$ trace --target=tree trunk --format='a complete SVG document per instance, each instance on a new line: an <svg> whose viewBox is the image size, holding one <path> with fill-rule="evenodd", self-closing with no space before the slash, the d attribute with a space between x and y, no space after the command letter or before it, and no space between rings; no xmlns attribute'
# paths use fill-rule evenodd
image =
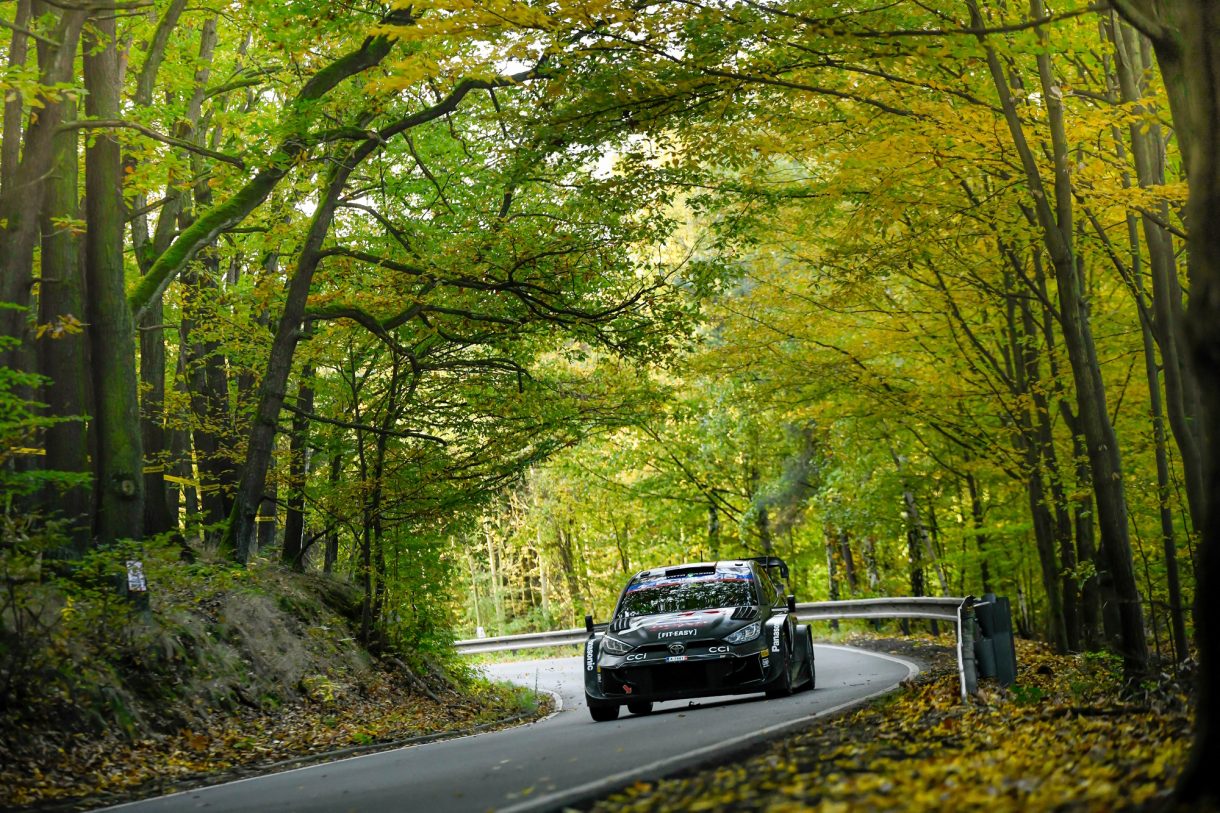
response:
<svg viewBox="0 0 1220 813"><path fill-rule="evenodd" d="M144 531L150 535L166 532L177 525L177 513L171 512L168 489L164 475L171 462L167 457L164 403L166 388L165 353L162 298L157 296L139 323L139 368L142 398L142 442L146 459L154 463L144 475L145 497ZM156 79L170 37L185 5L185 0L173 0L159 20L142 66L133 101L137 108L146 109L152 106ZM142 214L131 216L130 210L140 210L145 202L144 194L133 198L128 215L132 225L132 244L136 260L143 273L147 271L153 257L168 245L169 229L158 228L159 243L149 244L146 216ZM161 206L159 224L172 223L178 211L174 203L178 197L172 178L166 189L166 203ZM124 171L134 171L138 160L129 154L124 160Z"/></svg>
<svg viewBox="0 0 1220 813"><path fill-rule="evenodd" d="M937 577L942 597L949 594L947 578L940 562L936 558L932 547L928 530L922 519L920 511L913 492L909 487L904 487L903 497L907 518L908 526L913 534L913 538L920 546L927 561L931 563Z"/></svg>
<svg viewBox="0 0 1220 813"><path fill-rule="evenodd" d="M966 480L971 503L971 513L976 545L978 552L982 593L992 592L991 580L987 558L987 537L983 530L985 526L985 519L983 507L980 497L977 480L972 473L967 473Z"/></svg>
<svg viewBox="0 0 1220 813"><path fill-rule="evenodd" d="M880 578L878 564L876 554L876 541L875 537L871 535L866 535L864 543L864 552L863 552L868 583L870 593L876 593L880 586Z"/></svg>
<svg viewBox="0 0 1220 813"><path fill-rule="evenodd" d="M337 527L333 527L326 535L323 568L323 572L328 574L332 573L338 556L339 538ZM337 448L332 454L330 462L329 481L331 492L335 492L340 482L342 469L342 456Z"/></svg>
<svg viewBox="0 0 1220 813"><path fill-rule="evenodd" d="M773 551L773 541L770 526L769 510L765 505L760 505L758 509L756 520L756 526L760 540L761 554L770 556Z"/></svg>
<svg viewBox="0 0 1220 813"><path fill-rule="evenodd" d="M15 176L20 160L23 102L21 94L10 89L4 103L2 129L0 133L0 197L4 196L15 181ZM13 23L13 28L7 53L8 57L7 64L11 72L25 65L28 56L29 38L26 32L31 15L31 0L17 0Z"/></svg>
<svg viewBox="0 0 1220 813"><path fill-rule="evenodd" d="M94 461L98 499L96 530L99 541L106 543L121 539L140 539L143 535L143 463L135 363L134 326L125 293L123 238L122 157L118 141L105 132L97 132L85 152L87 233L85 254L89 307L89 332L92 367L97 447ZM87 34L84 61L87 116L113 120L121 116L119 66L114 15L108 11L92 18Z"/></svg>
<svg viewBox="0 0 1220 813"><path fill-rule="evenodd" d="M142 400L141 419L142 443L146 456L153 465L144 473L144 489L145 493L144 520L145 531L151 536L171 530L176 521L168 512L165 472L166 456L164 401L166 388L165 364L166 360L164 340L162 303L159 298L150 308L139 330L139 352Z"/></svg>
<svg viewBox="0 0 1220 813"><path fill-rule="evenodd" d="M836 564L835 549L837 542L837 535L833 527L826 525L823 532L827 567L828 599L837 602L840 598L838 578ZM839 628L838 619L831 619L831 629L837 632Z"/></svg>
<svg viewBox="0 0 1220 813"><path fill-rule="evenodd" d="M1117 610L1117 597L1104 552L1096 544L1094 504L1092 494L1092 481L1085 443L1075 414L1066 403L1061 403L1061 413L1072 437L1074 457L1076 461L1076 489L1081 495L1077 500L1073 518L1078 562L1094 562L1094 572L1082 585L1082 619L1085 646L1094 650L1106 645L1116 650L1120 644L1121 626Z"/></svg>
<svg viewBox="0 0 1220 813"><path fill-rule="evenodd" d="M1220 220L1220 51L1214 46L1220 39L1220 6L1208 0L1120 0L1114 4L1127 20L1152 38L1165 84L1190 186L1187 208L1189 235L1191 297L1186 316L1186 333L1194 378L1199 388L1204 478L1194 615L1199 664L1195 714L1195 737L1189 763L1181 775L1176 790L1177 801L1186 806L1220 802L1220 698L1215 690L1220 683L1220 603L1210 598L1220 593L1220 230L1214 227Z"/></svg>
<svg viewBox="0 0 1220 813"><path fill-rule="evenodd" d="M397 356L392 356L390 378L383 415L374 445L375 452L371 476L369 517L373 532L373 559L375 580L373 597L372 614L375 627L375 640L380 646L384 641L384 621L383 616L386 593L387 574L386 570L384 524L382 512L386 460L390 431L399 416L400 366ZM489 535L489 549L491 540Z"/></svg>
<svg viewBox="0 0 1220 813"><path fill-rule="evenodd" d="M54 146L53 173L49 178L42 222L41 278L39 300L41 324L67 324L69 316L83 325L87 317L84 272L77 233L62 222L79 220L78 180L79 134L74 128L57 133ZM42 395L49 415L71 419L49 426L44 435L47 470L91 474L86 417L90 409L88 349L87 336L77 328L67 328L57 335L46 335L38 341L40 373L48 379ZM88 483L45 498L45 505L58 506L63 517L71 522L72 555L80 557L89 549L92 515L92 487ZM41 112L42 116L67 122L76 119L76 102L69 97L56 104L48 104Z"/></svg>
<svg viewBox="0 0 1220 813"><path fill-rule="evenodd" d="M1027 464L1038 483L1030 489L1031 503L1035 503L1035 526L1038 532L1038 549L1050 614L1051 642L1059 652L1080 649L1078 607L1074 577L1075 553L1073 545L1071 520L1065 490L1062 485L1050 416L1050 409L1041 375L1037 352L1034 346L1038 325L1027 299L1021 299L1019 306L1022 315L1021 328L1017 343L1022 359L1022 387L1032 403L1034 417L1025 427L1031 449ZM1052 336L1045 337L1050 352ZM1052 366L1051 375L1056 377L1056 371ZM1037 278L1043 277L1039 269Z"/></svg>
<svg viewBox="0 0 1220 813"><path fill-rule="evenodd" d="M917 532L909 526L907 532L909 568L909 579L912 597L920 597L926 595L923 555Z"/></svg>
<svg viewBox="0 0 1220 813"><path fill-rule="evenodd" d="M180 323L180 352L184 359L186 382L193 419L192 436L200 478L201 502L205 525L212 526L212 534L218 533L217 528L226 518L228 509L232 504L232 492L235 480L228 454L222 443L225 427L229 425L228 381L219 342L204 336L200 323L212 323L204 303L215 298L216 283L205 275L208 269L205 263L203 276L193 265L184 276L184 298Z"/></svg>
<svg viewBox="0 0 1220 813"><path fill-rule="evenodd" d="M0 343L0 366L27 373L35 370L34 347L29 334L29 309L32 299L34 250L38 241L40 220L53 158L52 154L57 116L33 116L21 144L21 159L5 180L0 196L0 301L18 308L0 308L0 339L8 337L12 343ZM61 45L48 51L44 66L40 71L40 82L50 85L72 82L77 45L86 15L85 11L64 11L52 38ZM15 392L27 398L34 393L28 385L19 385ZM12 149L8 142L12 134L6 131L4 149ZM37 102L44 105L53 101L42 96Z"/></svg>
<svg viewBox="0 0 1220 813"><path fill-rule="evenodd" d="M557 548L560 555L560 563L568 589L574 616L580 616L582 605L584 601L581 591L572 542L572 536L560 525L556 530ZM591 612L592 608L586 608L586 612Z"/></svg>
<svg viewBox="0 0 1220 813"><path fill-rule="evenodd" d="M271 550L276 544L278 524L278 483L277 479L272 479L266 489L266 497L260 507L257 520L256 547L254 552Z"/></svg>
<svg viewBox="0 0 1220 813"><path fill-rule="evenodd" d="M843 561L845 577L850 593L854 596L858 593L859 581L851 546L851 538L847 530L843 529L838 532L839 551Z"/></svg>
<svg viewBox="0 0 1220 813"><path fill-rule="evenodd" d="M1153 334L1161 354L1169 421L1181 458L1187 501L1193 526L1197 528L1201 518L1199 504L1202 500L1203 473L1198 426L1198 387L1188 372L1181 350L1185 346L1183 297L1172 236L1146 212L1140 219L1148 251L1153 291ZM1142 124L1132 123L1128 129L1138 185L1144 189L1164 185L1166 158L1163 133L1157 118L1157 109L1147 103L1141 84L1148 68L1143 57L1139 35L1112 16L1106 29L1115 49L1116 78L1122 102L1133 106L1133 112L1141 117ZM1162 202L1159 213L1164 223L1169 221L1168 204Z"/></svg>
<svg viewBox="0 0 1220 813"><path fill-rule="evenodd" d="M303 413L312 413L314 406L314 391L311 384L314 372L311 367L302 371L296 402L299 411L293 414L289 454L288 492L284 536L282 547L282 562L297 571L304 570L303 550L305 486L309 471L310 457L309 434L309 419Z"/></svg>
<svg viewBox="0 0 1220 813"><path fill-rule="evenodd" d="M1145 374L1149 388L1149 416L1152 422L1157 478L1157 498L1169 604L1170 626L1175 656L1180 662L1189 656L1186 634L1184 611L1177 556L1176 537L1172 507L1173 492L1170 466L1167 447L1168 443L1153 334L1150 323L1142 316L1146 312L1142 289L1136 287L1145 365ZM1139 244L1134 217L1128 216L1128 228L1132 250L1132 281L1139 286ZM1165 361L1167 381L1169 361Z"/></svg>
<svg viewBox="0 0 1220 813"><path fill-rule="evenodd" d="M253 533L254 517L261 503L273 445L296 345L299 339L307 300L314 272L321 260L321 250L349 174L377 147L377 142L367 141L358 146L333 166L322 198L312 218L310 228L291 278L283 312L280 318L263 378L260 385L257 410L251 422L246 458L226 534L226 547L232 550L238 562L247 563L254 542Z"/></svg>

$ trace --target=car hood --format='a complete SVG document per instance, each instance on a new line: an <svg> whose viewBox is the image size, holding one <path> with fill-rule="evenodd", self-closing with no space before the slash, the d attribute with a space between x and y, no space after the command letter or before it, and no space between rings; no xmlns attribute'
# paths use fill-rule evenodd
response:
<svg viewBox="0 0 1220 813"><path fill-rule="evenodd" d="M716 609L649 615L615 619L608 630L609 634L628 644L636 647L650 643L682 642L706 639L720 639L743 627L760 619L758 607L729 607Z"/></svg>

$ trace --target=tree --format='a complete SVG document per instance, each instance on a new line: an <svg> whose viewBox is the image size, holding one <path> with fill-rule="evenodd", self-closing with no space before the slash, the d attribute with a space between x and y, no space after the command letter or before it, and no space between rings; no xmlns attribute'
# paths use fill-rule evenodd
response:
<svg viewBox="0 0 1220 813"><path fill-rule="evenodd" d="M1204 470L1204 489L1194 621L1200 661L1195 743L1190 763L1180 780L1176 796L1185 803L1220 799L1220 781L1212 767L1220 757L1220 712L1214 690L1220 674L1220 610L1205 598L1220 584L1220 310L1220 234L1203 224L1215 223L1220 211L1220 110L1217 100L1217 56L1213 47L1220 30L1220 11L1212 4L1198 0L1184 0L1180 2L1123 0L1114 4L1121 15L1152 41L1165 84L1190 186L1186 212L1189 234L1191 296L1187 314L1186 331L1195 382L1200 389Z"/></svg>

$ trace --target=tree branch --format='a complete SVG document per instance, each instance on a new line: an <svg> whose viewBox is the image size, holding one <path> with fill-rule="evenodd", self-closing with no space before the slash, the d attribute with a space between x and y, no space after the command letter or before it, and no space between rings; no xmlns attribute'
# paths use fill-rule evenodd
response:
<svg viewBox="0 0 1220 813"><path fill-rule="evenodd" d="M60 124L56 131L65 131L75 129L131 129L160 142L206 156L235 166L243 170L247 167L242 159L206 148L191 142L160 133L138 123L121 120L79 120Z"/></svg>
<svg viewBox="0 0 1220 813"><path fill-rule="evenodd" d="M393 430L326 417L303 410L286 401L282 404L284 409L290 412L320 423L361 431L405 439L419 439L437 443L443 446L448 445L448 441L430 434L408 430Z"/></svg>

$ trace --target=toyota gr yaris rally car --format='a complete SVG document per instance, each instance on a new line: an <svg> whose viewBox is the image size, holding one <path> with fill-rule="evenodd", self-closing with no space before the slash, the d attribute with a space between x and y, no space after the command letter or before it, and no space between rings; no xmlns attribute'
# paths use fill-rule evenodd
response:
<svg viewBox="0 0 1220 813"><path fill-rule="evenodd" d="M584 649L584 677L586 701L594 721L615 720L624 704L634 714L650 714L654 702L708 696L765 692L769 698L787 695L797 688L813 688L815 681L814 653L809 628L796 622L794 596L786 595L787 565L778 556L681 565L645 570L632 577L622 591L606 631L595 631L591 616L585 619L590 634Z"/></svg>

